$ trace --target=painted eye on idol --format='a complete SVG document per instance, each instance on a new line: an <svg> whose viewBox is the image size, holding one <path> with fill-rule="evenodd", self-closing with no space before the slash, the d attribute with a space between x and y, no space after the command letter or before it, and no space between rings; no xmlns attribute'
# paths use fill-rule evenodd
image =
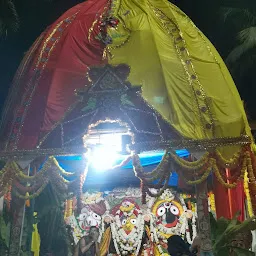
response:
<svg viewBox="0 0 256 256"><path fill-rule="evenodd" d="M135 225L136 223L136 219L131 219L130 222L131 224Z"/></svg>
<svg viewBox="0 0 256 256"><path fill-rule="evenodd" d="M175 215L179 215L179 211L178 207L174 206L171 206L170 209L171 213Z"/></svg>
<svg viewBox="0 0 256 256"><path fill-rule="evenodd" d="M123 219L122 221L122 225L125 225L127 221L125 220L127 219Z"/></svg>
<svg viewBox="0 0 256 256"><path fill-rule="evenodd" d="M166 208L162 206L163 207L160 207L157 211L157 216L161 217L162 216L166 213Z"/></svg>
<svg viewBox="0 0 256 256"><path fill-rule="evenodd" d="M98 214L94 213L93 212L92 217L96 220L101 220L101 218Z"/></svg>

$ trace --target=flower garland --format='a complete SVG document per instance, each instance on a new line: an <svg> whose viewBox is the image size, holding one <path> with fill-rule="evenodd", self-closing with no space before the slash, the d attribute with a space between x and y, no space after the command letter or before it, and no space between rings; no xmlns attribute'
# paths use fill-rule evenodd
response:
<svg viewBox="0 0 256 256"><path fill-rule="evenodd" d="M70 199L66 200L65 204L64 219L68 218L69 217L73 214L73 199Z"/></svg>
<svg viewBox="0 0 256 256"><path fill-rule="evenodd" d="M12 186L15 195L19 198L24 200L28 200L36 197L40 195L40 194L50 181L57 193L62 194L68 191L75 192L80 187L76 184L81 181L82 170L75 173L69 173L60 167L57 161L54 157L49 157L42 167L39 172L32 176L24 174L18 164L14 162L7 162L3 169L0 172L0 195L4 191L10 186ZM72 181L67 180L62 176L68 176L68 177L76 175L78 178ZM29 186L24 186L23 183L29 183Z"/></svg>
<svg viewBox="0 0 256 256"><path fill-rule="evenodd" d="M218 166L216 164L216 159L213 164L213 171L219 183L220 183L225 187L229 189L235 188L237 185L238 184L234 182L232 183L226 183L222 177L219 170Z"/></svg>
<svg viewBox="0 0 256 256"><path fill-rule="evenodd" d="M181 205L183 206L184 212L182 216L181 215L182 220L181 222L183 225L181 232L181 233L183 236L186 232L186 239L189 244L193 244L192 243L197 234L196 225L196 221L197 213L195 208L195 212L192 212L191 210L192 216L192 237L189 231L189 229L188 220L186 215L188 212L188 210L185 201L181 194L180 199ZM185 226L185 230L183 230L184 224Z"/></svg>
<svg viewBox="0 0 256 256"><path fill-rule="evenodd" d="M252 206L251 198L249 190L249 187L248 182L249 184L248 172L246 171L244 175L244 189L247 201L248 212L249 216L250 217L254 216L254 214Z"/></svg>
<svg viewBox="0 0 256 256"><path fill-rule="evenodd" d="M232 158L229 160L225 159L217 149L215 153L216 158L218 161L220 165L222 165L223 168L235 168L237 165L239 161L244 155L244 153L247 148L246 146L244 149L243 147L240 153L238 153L234 154L233 158Z"/></svg>
<svg viewBox="0 0 256 256"><path fill-rule="evenodd" d="M135 175L139 178L147 183L151 182L157 179L162 177L163 175L164 170L169 170L170 161L169 160L169 154L166 153L163 157L162 160L156 168L151 172L143 172L143 169L140 163L140 159L138 155L137 154L133 154L132 157L132 161L134 169Z"/></svg>
<svg viewBox="0 0 256 256"><path fill-rule="evenodd" d="M256 191L256 181L254 172L256 171L255 165L253 168L252 162L252 158L253 160L254 156L252 152L247 152L247 168L249 180L248 186L249 185L251 201L252 202L252 206L254 213L256 210L256 197L255 199Z"/></svg>
<svg viewBox="0 0 256 256"><path fill-rule="evenodd" d="M197 235L196 224L196 212L191 211L192 215L192 236L189 230L189 226L187 216L188 210L184 200L183 195L180 195L180 201L184 211L180 217L178 222L176 226L171 228L169 228L165 227L162 223L158 223L157 220L156 216L151 213L150 216L150 233L151 231L150 240L151 242L156 244L159 252L161 256L162 256L166 255L164 249L164 248L161 243L162 242L166 244L168 242L163 234L170 235L176 235L183 236L183 238L186 234L186 239L188 243L192 244L193 240L196 236Z"/></svg>
<svg viewBox="0 0 256 256"><path fill-rule="evenodd" d="M145 201L146 194L155 197L161 195L168 185L168 181L173 169L179 170L179 175L184 178L187 184L192 185L198 185L206 180L213 171L219 183L226 188L231 189L237 187L237 181L244 179L244 174L247 168L249 168L249 177L250 181L249 186L251 188L253 195L256 195L256 158L253 154L248 146L244 146L238 153L234 154L233 158L227 160L217 150L211 153L207 152L203 157L195 161L191 161L181 158L171 151L166 152L162 160L156 169L149 173L144 172L140 162L139 156L135 153L132 157L135 175L139 178L141 182L142 199L144 203ZM156 188L161 190L156 194L152 194L150 188ZM228 167L232 176L228 177L225 171ZM256 211L256 198L251 200L254 206ZM154 180L158 180L158 184L151 184Z"/></svg>
<svg viewBox="0 0 256 256"><path fill-rule="evenodd" d="M210 209L212 212L216 212L215 197L213 192L210 192L209 195L209 203Z"/></svg>
<svg viewBox="0 0 256 256"><path fill-rule="evenodd" d="M164 191L168 186L168 182L170 178L172 167L171 169L171 164L169 156L170 155L166 153L163 158L161 162L156 169L151 172L152 173L147 173L143 172L143 169L140 163L140 160L138 155L137 154L133 154L132 159L134 171L136 176L140 179L141 183L142 200L142 204L146 202L146 194L150 195L152 197L159 197ZM152 193L149 188L155 188L160 189L156 194ZM155 180L155 179L159 179L158 184L151 184L149 183ZM152 177L148 178L149 175L152 175Z"/></svg>
<svg viewBox="0 0 256 256"><path fill-rule="evenodd" d="M201 159L194 161L191 162L181 158L174 153L171 152L170 155L173 161L184 169L188 170L193 171L197 170L203 167L209 160L210 153L209 155L208 151Z"/></svg>
<svg viewBox="0 0 256 256"><path fill-rule="evenodd" d="M133 229L129 234L126 234L124 230L122 229L119 217L120 216L116 215L114 223L113 221L110 225L115 248L118 255L127 255L133 253L134 256L138 255L140 250L144 231L144 219L142 215L141 211L138 213L136 225Z"/></svg>
<svg viewBox="0 0 256 256"><path fill-rule="evenodd" d="M152 213L150 216L150 230L151 234L150 238L151 242L156 244L159 252L160 254L160 256L164 256L164 254L163 247L162 247L159 239L165 239L162 237L161 236L160 232L157 232L157 229L155 217ZM165 242L167 242L166 240Z"/></svg>
<svg viewBox="0 0 256 256"><path fill-rule="evenodd" d="M23 181L30 181L41 180L42 176L44 176L46 172L50 171L53 169L59 172L60 175L71 177L72 176L78 175L81 173L79 172L73 173L69 173L59 166L58 161L52 156L48 158L48 159L43 166L39 172L32 176L31 176L24 174L16 162L8 162L5 166L0 172L0 179L1 181L1 176L9 172L13 172L14 176ZM65 182L69 182L66 180L62 177Z"/></svg>
<svg viewBox="0 0 256 256"><path fill-rule="evenodd" d="M26 193L25 195L21 195L13 186L13 191L15 195L16 196L21 199L26 200L30 200L35 198L39 196L45 188L46 187L48 183L44 183L35 193L31 194Z"/></svg>

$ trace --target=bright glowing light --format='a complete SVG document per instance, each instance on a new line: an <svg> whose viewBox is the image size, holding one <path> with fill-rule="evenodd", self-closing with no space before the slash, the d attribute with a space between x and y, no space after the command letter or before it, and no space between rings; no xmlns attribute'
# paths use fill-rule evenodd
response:
<svg viewBox="0 0 256 256"><path fill-rule="evenodd" d="M106 134L93 134L91 135L87 138L86 139L85 145L90 147L91 146L95 146L100 145L113 148L117 151L121 151L122 147L122 133L108 133Z"/></svg>
<svg viewBox="0 0 256 256"><path fill-rule="evenodd" d="M114 166L116 161L118 158L118 154L114 147L111 147L103 145L94 149L92 153L90 158L91 166L92 167L96 170L99 171L104 171L110 169Z"/></svg>
<svg viewBox="0 0 256 256"><path fill-rule="evenodd" d="M86 144L90 146L91 145L92 150L89 157L90 165L95 171L103 171L111 169L116 163L117 159L118 161L119 156L118 152L121 152L122 148L122 137L123 133L116 132L116 133L93 134L88 137L90 138L87 138Z"/></svg>

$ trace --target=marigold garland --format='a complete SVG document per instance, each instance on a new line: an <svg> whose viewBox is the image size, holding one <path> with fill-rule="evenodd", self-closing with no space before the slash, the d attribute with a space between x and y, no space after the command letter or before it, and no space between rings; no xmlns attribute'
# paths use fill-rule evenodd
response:
<svg viewBox="0 0 256 256"><path fill-rule="evenodd" d="M225 168L232 168L236 167L238 162L239 162L240 158L243 157L244 149L242 149L240 153L236 153L230 160L225 159L219 151L217 149L215 153L217 161Z"/></svg>
<svg viewBox="0 0 256 256"><path fill-rule="evenodd" d="M159 194L167 183L167 174L171 174L172 170L171 164L174 165L180 176L184 177L187 184L192 185L196 185L201 183L206 180L211 173L214 173L217 179L225 188L230 189L237 187L237 181L244 179L244 175L247 169L248 170L249 180L249 190L253 207L256 211L256 158L249 147L245 146L230 159L225 159L217 150L213 152L207 153L200 159L195 161L190 161L179 157L172 151L166 152L161 163L160 163L156 169L149 173L145 173L140 163L139 157L136 154L132 156L135 175L141 180L141 187L143 191L143 197L145 197L145 191L149 194L151 194L149 187L160 189ZM226 168L230 169L231 176L227 176L226 172ZM157 186L149 183L155 181L158 180Z"/></svg>
<svg viewBox="0 0 256 256"><path fill-rule="evenodd" d="M66 200L65 204L64 219L68 218L69 217L73 214L73 199L70 199Z"/></svg>
<svg viewBox="0 0 256 256"><path fill-rule="evenodd" d="M15 195L16 196L21 199L26 200L30 200L35 198L39 196L48 184L49 183L46 183L44 184L39 188L37 192L34 193L29 195L29 194L26 193L26 195L23 195L18 192L14 187L13 190L13 191Z"/></svg>
<svg viewBox="0 0 256 256"><path fill-rule="evenodd" d="M57 193L62 194L69 191L72 192L77 193L76 191L80 188L79 184L81 180L80 176L84 174L81 170L75 173L70 173L66 172L63 168L61 168L57 161L54 157L49 157L40 170L35 175L31 176L24 174L18 164L14 162L7 162L3 169L0 172L0 194L5 194L9 186L13 186L13 191L16 196L21 199L25 200L29 200L38 196L39 196L48 183L52 184ZM66 180L63 176L69 177L72 176L77 176L76 180L70 181ZM22 184L30 184L28 186Z"/></svg>
<svg viewBox="0 0 256 256"><path fill-rule="evenodd" d="M56 158L52 156L50 156L49 159L53 163L55 164L59 171L62 175L68 177L72 177L76 175L77 175L77 173L73 173L67 172L60 166Z"/></svg>
<svg viewBox="0 0 256 256"><path fill-rule="evenodd" d="M254 212L252 206L251 195L250 197L249 187L248 182L249 184L248 172L246 171L244 175L244 189L247 201L247 205L249 217L250 217L254 216Z"/></svg>
<svg viewBox="0 0 256 256"><path fill-rule="evenodd" d="M225 181L222 177L220 173L219 169L216 164L216 161L213 165L213 170L215 175L217 179L221 184L222 185L227 188L230 189L234 188L238 185L237 184L236 182L230 183L225 182Z"/></svg>
<svg viewBox="0 0 256 256"><path fill-rule="evenodd" d="M185 179L187 184L192 185L197 185L201 183L207 179L211 172L212 168L210 165L205 172L200 179L194 180L186 180L186 178L187 177L183 176Z"/></svg>
<svg viewBox="0 0 256 256"><path fill-rule="evenodd" d="M212 192L210 192L209 195L210 203L211 211L216 212L215 197L214 193Z"/></svg>
<svg viewBox="0 0 256 256"><path fill-rule="evenodd" d="M170 155L172 159L177 164L184 169L190 170L192 171L197 170L204 166L209 160L209 158L210 154L208 153L205 154L201 159L191 162L181 158L174 153L171 152Z"/></svg>
<svg viewBox="0 0 256 256"><path fill-rule="evenodd" d="M227 160L217 151L205 154L201 159L192 162L181 158L173 152L166 151L160 164L152 172L146 173L143 170L138 155L134 154L132 157L135 175L141 180L141 187L143 191L143 198L147 194L151 194L150 188L156 188L161 190L157 194L161 193L168 184L168 181L172 171L172 163L179 172L184 178L189 185L196 185L201 183L207 179L209 175L213 172L220 183L225 187L229 189L236 187L238 180L246 178L245 190L247 198L250 196L251 213L256 210L256 159L251 149L246 146L242 148L240 152L235 154L232 159ZM0 172L0 183L1 187L0 194L7 191L8 186L14 186L13 190L17 196L26 200L33 198L40 194L41 189L51 182L58 192L76 189L80 190L85 177L81 172L69 173L60 167L57 161L54 157L49 157L39 172L32 176L25 175L16 162L8 162ZM229 168L232 176L228 178L223 168ZM76 176L79 178L70 182L63 177L67 177ZM158 184L152 184L154 180L158 180ZM31 185L27 186L21 185L28 182ZM247 176L244 175L248 172Z"/></svg>

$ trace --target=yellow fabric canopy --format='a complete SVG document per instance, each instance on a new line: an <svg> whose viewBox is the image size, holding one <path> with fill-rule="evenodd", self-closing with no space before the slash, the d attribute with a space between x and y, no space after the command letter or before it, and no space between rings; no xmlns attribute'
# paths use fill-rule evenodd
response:
<svg viewBox="0 0 256 256"><path fill-rule="evenodd" d="M234 83L223 61L211 43L184 13L174 5L165 0L116 0L113 4L113 16L117 17L120 21L117 28L109 28L108 33L114 41L108 48L109 63L115 65L124 63L129 65L132 69L128 80L134 85L142 85L144 98L185 138L198 139L208 139L228 137L238 137L242 134L251 135L250 130L241 99Z"/></svg>

